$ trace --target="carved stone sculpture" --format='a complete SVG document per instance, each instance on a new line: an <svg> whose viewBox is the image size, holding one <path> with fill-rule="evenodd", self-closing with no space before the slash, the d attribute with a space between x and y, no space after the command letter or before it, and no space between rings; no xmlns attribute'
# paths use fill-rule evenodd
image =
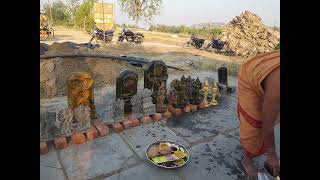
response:
<svg viewBox="0 0 320 180"><path fill-rule="evenodd" d="M68 91L68 106L73 110L79 106L81 105L90 107L90 115L93 120L94 118L95 120L96 116L94 101L94 93L93 89L94 85L94 82L90 75L90 74L82 72L75 72L70 75L67 81Z"/></svg>
<svg viewBox="0 0 320 180"><path fill-rule="evenodd" d="M156 113L156 107L151 96L152 95L152 91L148 89L145 88L132 97L131 101L132 107L132 116L135 118L140 118L144 116L148 116Z"/></svg>
<svg viewBox="0 0 320 180"><path fill-rule="evenodd" d="M166 88L166 84L168 77L167 68L164 62L162 61L154 61L149 64L148 68L144 71L144 88L147 88L153 91L152 92L153 103L156 104L157 110L157 112L164 112L166 111L167 101L167 97L166 92L167 94ZM162 100L163 97L164 101L160 102L163 104L158 104L158 100ZM160 99L157 97L161 95L162 96ZM159 90L161 86L162 90Z"/></svg>
<svg viewBox="0 0 320 180"><path fill-rule="evenodd" d="M123 100L125 105L124 107L124 111L126 114L132 112L131 99L137 92L138 75L132 71L128 70L123 70L117 78L116 83L116 99L118 99Z"/></svg>

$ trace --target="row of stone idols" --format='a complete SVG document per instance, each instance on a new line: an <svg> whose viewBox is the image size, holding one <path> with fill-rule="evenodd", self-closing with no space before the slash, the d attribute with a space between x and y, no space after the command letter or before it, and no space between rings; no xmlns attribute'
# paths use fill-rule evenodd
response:
<svg viewBox="0 0 320 180"><path fill-rule="evenodd" d="M163 61L152 61L144 72L144 89L137 93L138 78L137 74L129 70L125 70L120 73L116 80L116 99L107 101L106 110L106 115L102 119L105 125L123 121L126 115L130 115L135 118L139 118L151 115L157 112L162 113L166 112L171 105L175 108L184 108L187 104L195 105L204 104L205 106L212 105L217 105L217 99L220 95L216 81L205 81L203 84L197 77L196 79L182 76L180 80L175 79L170 84L171 89L167 94L167 82L168 76L167 67ZM94 81L88 73L72 73L67 81L68 89L68 108L59 110L55 113L45 113L40 116L40 134L41 140L49 140L61 136L68 136L75 131L85 131L97 120L94 102L94 95L93 93ZM54 118L49 116L55 116Z"/></svg>
<svg viewBox="0 0 320 180"><path fill-rule="evenodd" d="M184 108L187 104L195 105L204 104L204 106L217 105L217 98L220 97L219 89L217 83L213 80L206 80L203 84L199 78L194 79L194 78L182 76L180 80L176 79L170 83L171 90L167 93L167 83L168 75L167 68L164 62L160 61L154 61L144 70L144 90L137 92L138 77L137 74L128 70L123 70L117 78L116 85L116 101L111 101L111 105L107 105L107 110L105 118L106 122L114 122L121 121L126 114L131 114L134 118L138 118L151 115L157 113L165 113L171 105L175 108Z"/></svg>
<svg viewBox="0 0 320 180"><path fill-rule="evenodd" d="M186 107L188 104L193 105L198 105L202 104L206 107L210 106L208 105L213 105L213 106L218 104L217 99L219 97L220 97L219 89L216 82L212 79L209 85L208 80L206 80L203 84L199 79L199 78L194 79L189 76L186 79L183 75L180 80L174 79L170 84L172 90L170 91L169 95L170 103L174 108L178 108L182 109Z"/></svg>

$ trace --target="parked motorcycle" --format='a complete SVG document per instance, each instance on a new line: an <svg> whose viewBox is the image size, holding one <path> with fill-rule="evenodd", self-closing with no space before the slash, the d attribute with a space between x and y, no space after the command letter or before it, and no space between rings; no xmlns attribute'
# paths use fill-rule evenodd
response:
<svg viewBox="0 0 320 180"><path fill-rule="evenodd" d="M185 46L189 46L190 45L196 47L198 49L200 49L203 45L205 41L205 39L195 38L197 37L192 36L190 40L185 44Z"/></svg>
<svg viewBox="0 0 320 180"><path fill-rule="evenodd" d="M92 38L89 42L90 44L91 42L94 38L97 38L97 40L101 40L105 42L111 42L113 37L114 30L110 30L104 31L100 29L99 29L95 26L94 26Z"/></svg>
<svg viewBox="0 0 320 180"><path fill-rule="evenodd" d="M54 33L54 29L52 27L44 26L42 29L40 26L40 39L45 39L49 38L50 35L53 39L55 38Z"/></svg>
<svg viewBox="0 0 320 180"><path fill-rule="evenodd" d="M218 51L221 51L223 48L225 44L224 42L218 39L219 40L213 39L211 41L206 48L207 50L210 46Z"/></svg>
<svg viewBox="0 0 320 180"><path fill-rule="evenodd" d="M118 42L123 42L125 39L127 42L142 43L144 40L144 35L141 33L135 33L130 30L123 29L122 32L119 33Z"/></svg>

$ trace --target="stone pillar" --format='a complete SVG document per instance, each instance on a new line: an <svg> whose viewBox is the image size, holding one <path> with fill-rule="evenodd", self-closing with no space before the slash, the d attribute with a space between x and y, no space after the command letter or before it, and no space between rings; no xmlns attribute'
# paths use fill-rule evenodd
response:
<svg viewBox="0 0 320 180"><path fill-rule="evenodd" d="M73 110L81 105L90 107L90 118L92 119L96 119L96 115L94 101L94 82L90 75L90 74L83 72L75 72L77 73L72 73L69 77L67 81L68 93L68 106Z"/></svg>

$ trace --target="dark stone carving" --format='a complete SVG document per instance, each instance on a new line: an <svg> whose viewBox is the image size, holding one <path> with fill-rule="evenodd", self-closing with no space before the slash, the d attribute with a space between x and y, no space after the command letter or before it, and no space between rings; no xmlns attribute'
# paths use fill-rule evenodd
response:
<svg viewBox="0 0 320 180"><path fill-rule="evenodd" d="M137 92L138 75L132 71L128 70L123 70L117 78L116 81L116 99L124 100L124 112L125 114L130 113L132 112L131 101L132 96L136 94Z"/></svg>
<svg viewBox="0 0 320 180"><path fill-rule="evenodd" d="M219 83L224 85L228 87L228 75L227 68L225 67L220 67L218 70L218 81Z"/></svg>
<svg viewBox="0 0 320 180"><path fill-rule="evenodd" d="M153 93L152 92L153 103L156 104L156 111L159 112L165 112L167 109L168 100L167 99L167 95L166 84L168 77L167 67L163 61L152 61L144 72L144 88L150 89Z"/></svg>
<svg viewBox="0 0 320 180"><path fill-rule="evenodd" d="M202 84L199 78L193 80L190 76L186 79L183 75L180 80L180 81L176 79L171 82L170 84L171 88L170 95L170 99L174 108L184 108L188 103L191 104L196 105L200 104L203 100Z"/></svg>

